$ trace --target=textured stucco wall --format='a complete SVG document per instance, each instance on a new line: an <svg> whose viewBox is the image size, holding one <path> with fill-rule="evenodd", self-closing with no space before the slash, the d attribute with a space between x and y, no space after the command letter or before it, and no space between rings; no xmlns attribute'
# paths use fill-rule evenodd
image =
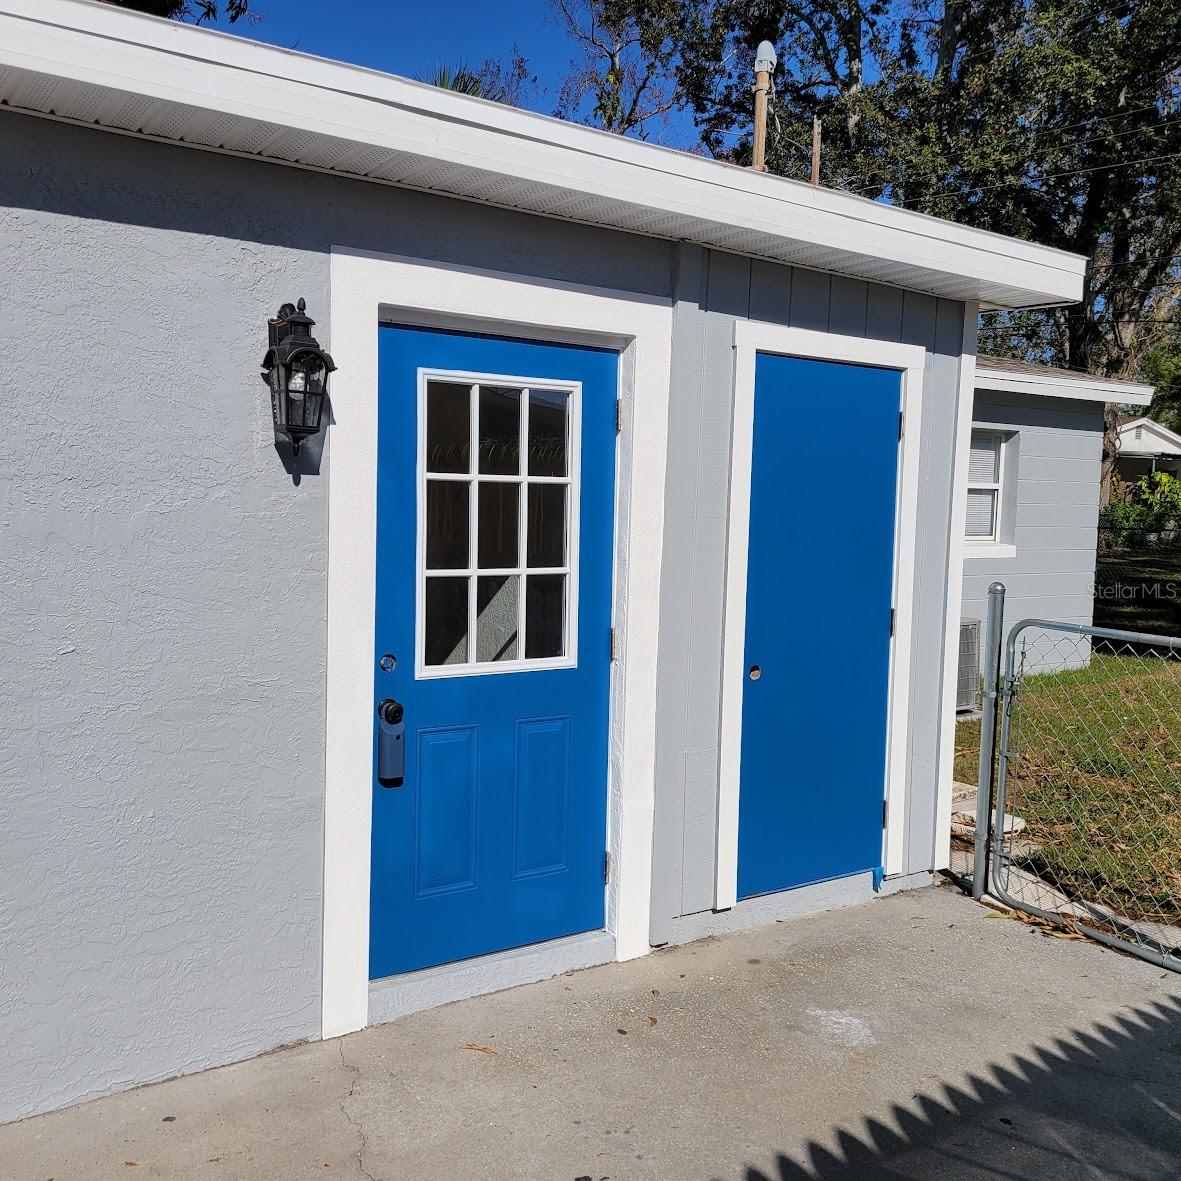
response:
<svg viewBox="0 0 1181 1181"><path fill-rule="evenodd" d="M8 422L0 441L4 503L0 527L0 775L4 812L0 833L0 1121L158 1078L236 1059L318 1032L322 871L327 457L294 483L274 450L264 387L257 377L267 318L283 300L305 295L327 338L328 249L334 244L658 294L669 293L669 246L385 188L149 143L1 112L5 167L0 172L0 272L5 276L0 361Z"/></svg>

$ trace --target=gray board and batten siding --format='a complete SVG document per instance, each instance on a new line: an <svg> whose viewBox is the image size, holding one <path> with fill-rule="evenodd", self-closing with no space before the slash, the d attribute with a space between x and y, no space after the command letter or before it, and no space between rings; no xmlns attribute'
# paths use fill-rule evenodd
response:
<svg viewBox="0 0 1181 1181"><path fill-rule="evenodd" d="M920 874L932 868L936 831L936 787L955 436L965 315L963 304L847 278L694 248L683 248L676 276L672 381L661 611L656 803L651 941L656 944L709 932L709 920L683 923L680 919L710 911L714 899L719 763L719 722L735 320L744 318L845 335L921 345L926 351L914 625L904 874ZM807 454L811 418L826 413L823 390L800 410L800 453L785 457L785 505L821 515L826 511L822 485L807 476L817 457ZM798 582L785 589L785 626L840 628L841 620L826 618L823 579L841 572L813 570L801 553ZM856 480L856 473L841 471L839 455L826 455L823 466L833 479ZM833 520L830 527L856 535L857 522ZM856 575L856 546L851 544L848 576ZM785 757L784 782L791 785L789 756ZM824 790L824 785L792 785L797 790Z"/></svg>

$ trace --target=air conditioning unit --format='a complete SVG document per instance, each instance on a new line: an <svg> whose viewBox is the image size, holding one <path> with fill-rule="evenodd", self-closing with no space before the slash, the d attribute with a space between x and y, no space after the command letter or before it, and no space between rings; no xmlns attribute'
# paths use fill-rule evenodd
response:
<svg viewBox="0 0 1181 1181"><path fill-rule="evenodd" d="M966 619L961 621L959 637L958 671L956 705L957 711L974 711L980 707L981 650L981 621L976 619Z"/></svg>

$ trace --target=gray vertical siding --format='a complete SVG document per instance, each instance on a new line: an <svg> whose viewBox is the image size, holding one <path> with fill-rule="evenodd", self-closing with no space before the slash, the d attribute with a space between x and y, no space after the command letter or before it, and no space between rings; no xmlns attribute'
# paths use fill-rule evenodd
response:
<svg viewBox="0 0 1181 1181"><path fill-rule="evenodd" d="M849 335L922 345L927 351L913 662L906 857L906 873L930 869L934 847L937 743L942 687L942 643L946 596L953 453L964 306L846 278L684 247L675 286L674 345L661 620L652 942L667 941L675 918L708 910L713 900L718 789L722 622L732 407L734 320L741 317ZM814 461L804 450L812 432L801 420L800 472ZM810 618L823 618L823 605L800 605ZM823 484L814 488L815 511L824 512ZM839 473L839 457L825 458L835 478ZM825 413L819 401L811 413Z"/></svg>
<svg viewBox="0 0 1181 1181"><path fill-rule="evenodd" d="M1017 548L1015 557L997 557L984 548L965 558L962 618L985 619L987 586L996 579L1006 584L1006 623L1033 616L1080 624L1092 623L1103 424L1103 404L1083 401L977 390L973 414L974 424L1010 434L1016 462L1006 466L1005 514L1007 539Z"/></svg>

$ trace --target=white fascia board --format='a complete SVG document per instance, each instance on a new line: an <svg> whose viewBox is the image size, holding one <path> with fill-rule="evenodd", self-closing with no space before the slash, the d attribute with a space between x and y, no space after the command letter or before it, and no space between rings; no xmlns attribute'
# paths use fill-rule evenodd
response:
<svg viewBox="0 0 1181 1181"><path fill-rule="evenodd" d="M941 281L958 280L964 299L976 292L987 304L1005 291L1004 307L1076 302L1081 296L1085 260L1080 256L960 225L836 191L758 173L383 74L83 0L0 0L0 64L42 75L275 125L343 142L421 156L483 175L500 175L577 196L622 203L711 227L765 236L765 244L740 246L741 251L774 258L775 244L804 244L839 253L844 262L831 268L871 278L873 264L888 263L898 276L884 281L938 292ZM668 236L685 236L673 225Z"/></svg>
<svg viewBox="0 0 1181 1181"><path fill-rule="evenodd" d="M975 382L977 390L1022 393L1037 396L1128 405L1149 405L1154 392L1153 386L1106 382L1083 374L1056 376L1027 375L1005 370L990 370L985 366L977 365Z"/></svg>

